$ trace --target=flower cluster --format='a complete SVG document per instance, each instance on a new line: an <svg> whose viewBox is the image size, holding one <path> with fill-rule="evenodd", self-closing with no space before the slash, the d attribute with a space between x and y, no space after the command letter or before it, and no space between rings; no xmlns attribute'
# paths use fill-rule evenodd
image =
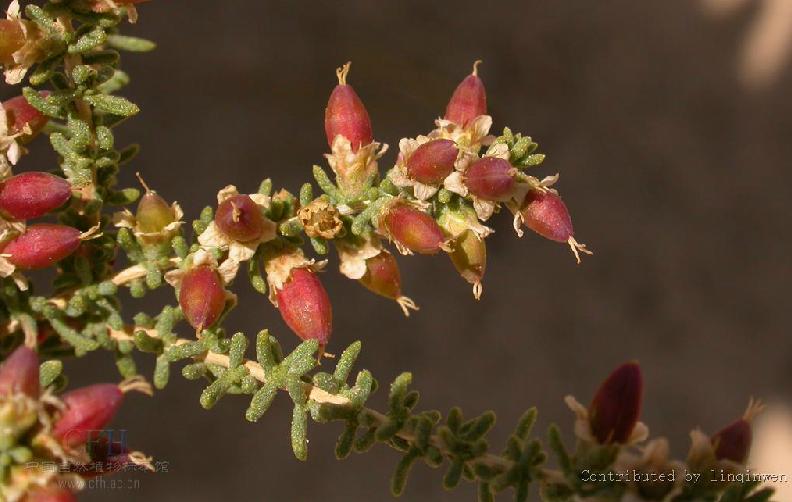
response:
<svg viewBox="0 0 792 502"><path fill-rule="evenodd" d="M114 130L140 108L117 94L130 80L120 68L120 53L153 50L153 42L120 34L122 22L137 20L139 0L48 0L21 6L14 0L0 24L0 61L8 84L25 84L20 95L2 103L0 114L0 354L0 500L71 501L84 480L131 465L150 466L149 458L101 435L129 391L151 392L167 385L174 365L184 362L182 376L206 383L198 401L207 410L228 394L249 397L246 420L259 421L281 390L294 404L290 440L297 459L307 458L307 422L341 421L345 426L335 451L340 458L382 443L403 453L392 482L393 494L402 494L410 468L420 459L431 466L449 465L443 483L449 489L464 479L477 482L481 501L510 488L518 501L528 500L530 483L537 481L546 500L577 500L581 498L664 500L765 500L763 491L736 485L596 485L580 479L579 470L601 473L609 469L661 470L674 465L662 438L645 443L649 431L638 422L642 397L640 370L633 362L618 369L603 385L588 408L567 398L576 415L577 451L567 453L554 427L547 440L558 457L559 469L548 468L540 440L530 438L537 411L525 412L502 454L489 453L485 437L496 419L491 411L465 421L456 407L444 419L437 411L417 411L418 391L410 390L411 374L403 373L390 384L386 413L365 406L378 385L369 371L351 372L362 345L356 341L340 352L333 371L323 371L325 351L332 346L333 308L321 278L334 247L340 273L396 304L408 315L419 307L403 291L396 254L446 254L479 299L486 267L490 218L505 209L511 212L518 236L525 226L546 239L568 244L577 258L589 251L575 240L570 213L554 187L559 175L538 178L528 173L545 160L533 139L505 128L500 136L491 135L486 92L476 64L453 92L443 115L428 133L401 139L392 166L380 171L388 146L375 140L371 118L349 79L350 63L340 67L325 111L326 167L312 166L315 184L305 183L297 194L275 189L268 178L254 192L227 185L189 226L179 205L154 192L138 174L143 190L117 187L117 174L135 158L138 146L116 147ZM245 279L279 311L284 324L301 342L286 355L276 337L263 329L255 339L255 360L247 359L248 336L224 330L224 319L238 305L234 282ZM691 468L737 468L745 462L750 444L750 421L760 407L752 405L746 415L710 438L697 431L687 464ZM104 349L115 359L121 381L66 390L61 359ZM119 287L138 298L159 287L172 288L174 303L153 314L123 312ZM35 138L45 136L59 157L56 169L14 173ZM53 270L52 295L38 295L32 270ZM135 355L152 354L156 362L151 384L138 372ZM185 322L192 329L186 338L176 334Z"/></svg>

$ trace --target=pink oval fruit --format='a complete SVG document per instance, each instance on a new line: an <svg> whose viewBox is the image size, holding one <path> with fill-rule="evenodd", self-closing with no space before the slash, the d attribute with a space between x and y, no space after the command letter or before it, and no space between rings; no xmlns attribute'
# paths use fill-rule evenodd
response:
<svg viewBox="0 0 792 502"><path fill-rule="evenodd" d="M214 220L220 231L232 239L241 242L246 242L253 241L260 238L264 231L264 220L258 205L247 195L236 195L227 199L220 204L217 210Z"/></svg>
<svg viewBox="0 0 792 502"><path fill-rule="evenodd" d="M24 233L8 243L0 253L9 255L8 260L19 269L26 270L33 270L46 268L71 255L80 246L80 231L72 227L55 224L38 224L28 227Z"/></svg>
<svg viewBox="0 0 792 502"><path fill-rule="evenodd" d="M612 372L599 388L589 408L589 415L591 431L594 436L601 444L614 443L627 443L639 419L642 404L643 382L640 367L636 362L630 362L622 365Z"/></svg>
<svg viewBox="0 0 792 502"><path fill-rule="evenodd" d="M33 398L38 398L40 391L38 354L27 346L22 345L16 349L4 360L0 366L0 395L8 395L17 393L21 393Z"/></svg>
<svg viewBox="0 0 792 502"><path fill-rule="evenodd" d="M94 384L65 393L61 398L66 408L53 426L52 436L66 446L75 447L84 444L90 439L98 435L101 431L111 420L123 402L123 393L116 384Z"/></svg>
<svg viewBox="0 0 792 502"><path fill-rule="evenodd" d="M322 345L327 345L332 331L332 307L327 292L315 273L305 268L296 268L291 271L288 281L276 293L279 310L283 319L296 335L304 340L317 340Z"/></svg>
<svg viewBox="0 0 792 502"><path fill-rule="evenodd" d="M22 142L26 142L38 134L48 122L49 118L28 103L24 96L16 96L3 102L3 107L7 115L9 127L12 133L19 133L23 131L26 125L30 128L32 134L23 136ZM51 93L47 91L42 91L38 94L42 96L47 96Z"/></svg>
<svg viewBox="0 0 792 502"><path fill-rule="evenodd" d="M561 197L551 192L543 192L532 190L527 195L521 210L522 217L527 227L545 238L559 242L567 242L569 238L574 236L574 231L568 210Z"/></svg>
<svg viewBox="0 0 792 502"><path fill-rule="evenodd" d="M474 65L472 73L465 78L456 88L446 108L445 118L462 126L466 126L471 121L479 116L487 114L487 103L485 87L482 81L478 76L477 71L477 67L479 60Z"/></svg>
<svg viewBox="0 0 792 502"><path fill-rule="evenodd" d="M226 295L221 279L216 270L206 264L191 269L184 274L179 293L179 303L186 320L196 329L200 331L213 325L219 318L225 309Z"/></svg>
<svg viewBox="0 0 792 502"><path fill-rule="evenodd" d="M412 179L421 183L432 185L441 183L453 170L458 154L458 150L454 141L446 139L438 139L423 144L417 148L407 160L405 164L408 176Z"/></svg>
<svg viewBox="0 0 792 502"><path fill-rule="evenodd" d="M372 127L368 113L363 103L353 88L345 82L349 70L350 62L343 67L337 70L339 83L331 93L325 112L325 128L328 144L331 148L336 136L340 135L349 140L353 151L357 151L360 147L370 144L373 140Z"/></svg>
<svg viewBox="0 0 792 502"><path fill-rule="evenodd" d="M398 203L389 207L383 218L385 230L391 238L404 247L414 252L422 254L434 254L441 250L445 240L443 232L437 223L430 215L404 203Z"/></svg>
<svg viewBox="0 0 792 502"><path fill-rule="evenodd" d="M71 198L71 187L67 180L44 172L26 172L7 178L0 186L0 211L11 218L19 220L27 220L42 216L64 205Z"/></svg>
<svg viewBox="0 0 792 502"><path fill-rule="evenodd" d="M513 175L515 170L508 161L500 158L490 157L485 157L469 166L465 173L465 184L470 192L478 198L491 201L508 201L513 194L516 182Z"/></svg>
<svg viewBox="0 0 792 502"><path fill-rule="evenodd" d="M397 300L402 296L400 272L396 259L387 251L383 250L377 255L366 260L366 273L359 281L361 284L374 293L389 299Z"/></svg>

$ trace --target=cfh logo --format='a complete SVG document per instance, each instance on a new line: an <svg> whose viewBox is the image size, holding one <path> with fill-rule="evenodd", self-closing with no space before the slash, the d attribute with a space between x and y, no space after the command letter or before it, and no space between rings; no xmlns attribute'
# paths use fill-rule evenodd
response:
<svg viewBox="0 0 792 502"><path fill-rule="evenodd" d="M98 429L96 430L73 430L66 434L64 438L67 445L70 438L83 437L87 437L86 446L87 452L91 458L107 458L112 456L120 451L126 450L127 442L127 429Z"/></svg>

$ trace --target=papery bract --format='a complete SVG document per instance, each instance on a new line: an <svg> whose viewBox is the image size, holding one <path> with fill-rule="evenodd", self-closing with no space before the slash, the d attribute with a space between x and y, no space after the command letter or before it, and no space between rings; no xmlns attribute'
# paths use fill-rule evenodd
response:
<svg viewBox="0 0 792 502"><path fill-rule="evenodd" d="M81 234L79 230L68 226L55 224L37 224L27 228L25 232L11 241L1 250L0 254L8 255L8 261L20 269L31 270L46 268L69 256L79 247Z"/></svg>
<svg viewBox="0 0 792 502"><path fill-rule="evenodd" d="M19 220L33 219L44 215L64 205L71 196L71 187L67 180L44 172L26 172L11 177L3 181L0 185L0 212L9 217Z"/></svg>
<svg viewBox="0 0 792 502"><path fill-rule="evenodd" d="M13 20L5 19L0 19L0 64L6 64L13 61L12 57L13 53L22 48L25 43L25 36L20 23Z"/></svg>

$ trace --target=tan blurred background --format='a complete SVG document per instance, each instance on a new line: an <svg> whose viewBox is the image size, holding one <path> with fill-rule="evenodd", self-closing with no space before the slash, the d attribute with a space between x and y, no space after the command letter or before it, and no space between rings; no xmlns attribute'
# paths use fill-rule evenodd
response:
<svg viewBox="0 0 792 502"><path fill-rule="evenodd" d="M597 252L578 267L567 249L531 235L516 239L507 214L495 219L484 296L478 303L444 256L401 258L405 290L423 309L407 321L394 306L331 271L323 276L335 306L335 350L358 338L365 340L361 363L385 383L404 370L411 370L425 409L459 405L472 414L492 408L499 413L493 444L498 450L520 414L532 404L540 407L540 431L554 420L570 432L571 418L561 399L569 392L586 402L602 378L618 363L637 357L647 378L644 417L654 433L669 436L677 455L686 452L688 430L697 425L711 432L740 415L750 395L789 403L792 373L789 311L792 82L789 47L792 18L789 1L518 1L488 2L366 1L156 0L141 7L141 22L128 32L157 40L157 52L124 58L133 81L127 92L144 111L122 128L121 138L142 143L142 154L123 177L130 186L136 169L165 197L179 200L190 217L214 200L217 189L229 183L252 192L264 176L296 191L326 150L321 118L337 65L352 59L351 81L368 106L376 137L396 147L399 138L427 131L473 60L480 58L496 130L506 125L535 137L548 157L541 174L561 173L559 188L572 211L578 237ZM168 472L140 477L135 490L94 490L85 500L215 500L312 501L388 500L389 477L399 458L383 446L339 463L332 452L339 425L310 426L310 460L304 464L292 459L288 435L290 410L283 395L257 425L244 422L245 400L229 397L210 412L198 406L199 386L174 374L171 385L154 399L132 396L114 423L128 429L132 445L170 463ZM229 319L229 326L251 334L267 326L291 347L294 339L270 305L240 280L241 305ZM471 486L443 493L440 473L417 465L403 498L412 501L473 500ZM69 364L74 383L117 378L112 361L103 354ZM174 298L166 291L129 305L128 314ZM50 155L38 154L24 168L51 161Z"/></svg>

